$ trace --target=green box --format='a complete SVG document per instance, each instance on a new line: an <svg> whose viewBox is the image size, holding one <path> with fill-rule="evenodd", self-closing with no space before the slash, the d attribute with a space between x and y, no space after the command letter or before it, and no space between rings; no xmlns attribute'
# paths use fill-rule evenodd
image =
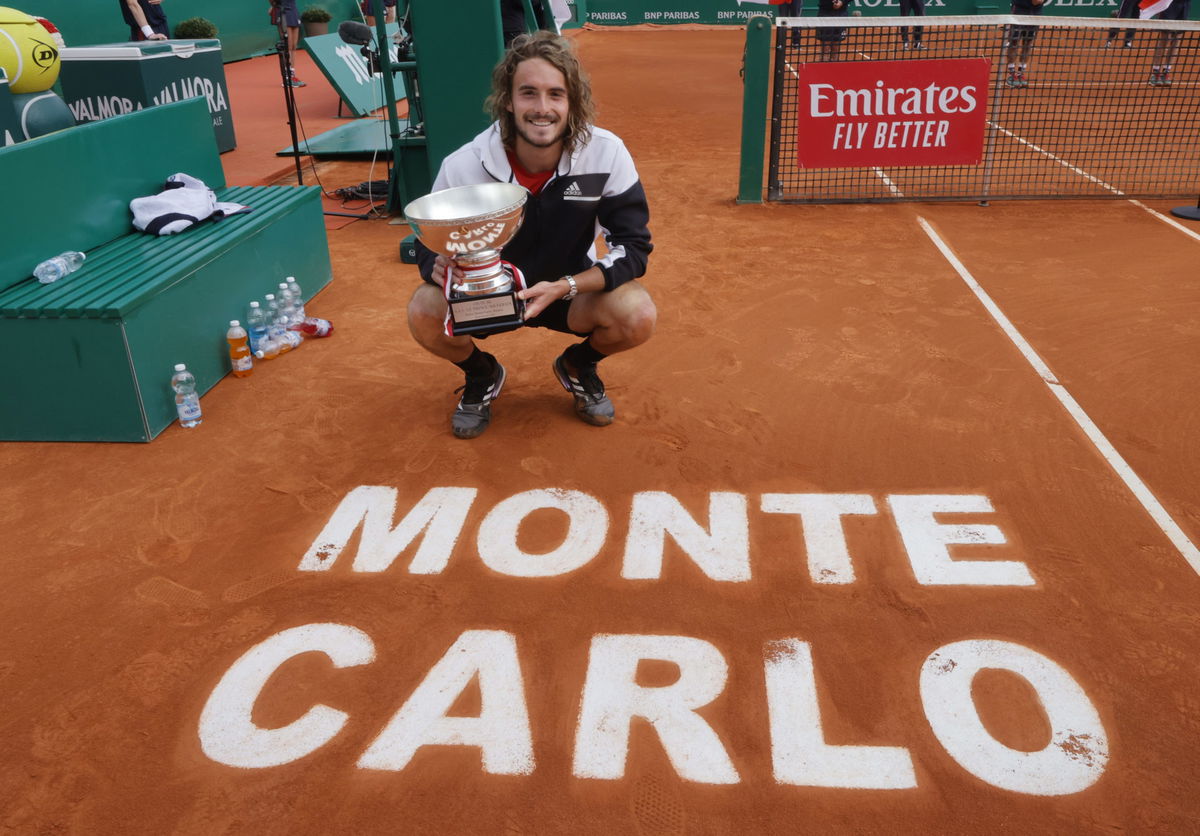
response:
<svg viewBox="0 0 1200 836"><path fill-rule="evenodd" d="M417 264L416 241L416 235L408 235L401 241L400 250L400 254L401 262L407 264Z"/></svg>
<svg viewBox="0 0 1200 836"><path fill-rule="evenodd" d="M116 115L197 96L206 99L219 152L234 150L236 141L219 40L181 40L111 44L63 49L60 53L61 64L60 81L64 97L77 123L96 121Z"/></svg>

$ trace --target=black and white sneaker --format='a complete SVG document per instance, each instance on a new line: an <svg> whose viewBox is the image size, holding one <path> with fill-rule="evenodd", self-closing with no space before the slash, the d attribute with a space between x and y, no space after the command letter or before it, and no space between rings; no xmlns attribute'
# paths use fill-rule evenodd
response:
<svg viewBox="0 0 1200 836"><path fill-rule="evenodd" d="M463 394L452 416L451 423L453 432L456 437L466 439L476 438L486 430L490 422L490 403L499 396L506 378L506 370L492 355L488 355L493 365L493 370L490 374L482 376L466 376L464 386L459 389Z"/></svg>
<svg viewBox="0 0 1200 836"><path fill-rule="evenodd" d="M595 364L583 367L573 375L567 370L564 354L555 359L553 369L556 377L565 390L573 395L575 413L585 422L595 426L606 426L614 420L615 412L612 402L605 394L604 386L597 374Z"/></svg>

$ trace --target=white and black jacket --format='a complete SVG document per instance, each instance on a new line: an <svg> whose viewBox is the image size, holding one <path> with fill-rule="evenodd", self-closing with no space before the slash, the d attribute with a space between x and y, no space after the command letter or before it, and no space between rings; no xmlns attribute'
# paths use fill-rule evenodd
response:
<svg viewBox="0 0 1200 836"><path fill-rule="evenodd" d="M652 246L648 227L649 213L645 194L632 159L622 141L610 131L593 127L588 141L577 146L573 154L563 155L556 172L537 195L529 195L520 231L503 249L503 257L521 269L528 285L577 274L597 263L604 274L606 291L643 275ZM494 124L444 160L432 188L436 190L488 182L517 182L501 141L498 123ZM417 242L417 258L422 277L430 282L435 254ZM595 239L602 232L609 251L603 258L597 258Z"/></svg>

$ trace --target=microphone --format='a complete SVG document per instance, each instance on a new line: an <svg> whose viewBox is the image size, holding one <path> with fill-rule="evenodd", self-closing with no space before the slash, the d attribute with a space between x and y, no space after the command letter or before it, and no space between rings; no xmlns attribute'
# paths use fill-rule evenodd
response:
<svg viewBox="0 0 1200 836"><path fill-rule="evenodd" d="M373 34L370 27L358 21L346 20L341 23L338 28L338 34L343 42L354 45L366 46L373 42Z"/></svg>

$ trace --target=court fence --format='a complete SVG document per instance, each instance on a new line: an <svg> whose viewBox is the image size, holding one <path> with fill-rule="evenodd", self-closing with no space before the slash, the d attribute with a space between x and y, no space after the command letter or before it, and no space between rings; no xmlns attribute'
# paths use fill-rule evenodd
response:
<svg viewBox="0 0 1200 836"><path fill-rule="evenodd" d="M1195 196L1200 189L1200 23L1000 15L963 17L829 18L755 18L747 25L739 202L769 201L803 203L1070 198L1146 198Z"/></svg>

